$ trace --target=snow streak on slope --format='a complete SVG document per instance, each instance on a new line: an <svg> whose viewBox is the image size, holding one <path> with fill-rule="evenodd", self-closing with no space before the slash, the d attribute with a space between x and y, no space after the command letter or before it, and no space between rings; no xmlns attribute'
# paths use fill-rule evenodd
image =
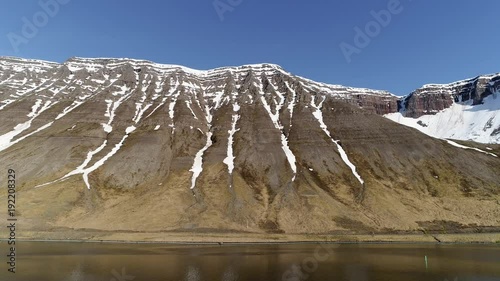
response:
<svg viewBox="0 0 500 281"><path fill-rule="evenodd" d="M206 119L208 127L207 139L206 144L195 156L194 162L192 167L189 172L193 172L192 179L192 181L190 189L193 190L196 186L196 181L200 174L202 173L203 169L203 156L206 150L212 146L212 134L211 130L212 122L213 118L212 111L217 109L216 107L212 109L213 108L210 108L208 104L205 107L205 109Z"/></svg>
<svg viewBox="0 0 500 281"><path fill-rule="evenodd" d="M122 146L125 141L129 136L137 128L134 126L130 126L126 128L125 134L122 138L120 142L115 145L109 153L102 158L96 162L90 167L78 170L77 167L77 174L82 174L85 183L88 189L91 189L88 177L90 173L96 170L100 167L110 158L117 153ZM113 94L114 96L118 95L121 96L118 101L114 102L110 112L109 113L110 120L108 121L108 125L111 129L108 133L110 133L112 129L111 125L112 122L115 115L115 112L118 107L131 96L137 86L137 82L134 89L129 89L125 86L120 87L120 91ZM136 117L135 115L133 122L138 123L143 115L136 112ZM83 167L87 166L91 159L86 163L84 163ZM102 144L106 147L107 141ZM136 73L136 81L138 81L138 76ZM103 125L106 131L107 127ZM108 111L105 113L108 114ZM94 154L90 155L93 156ZM109 111L109 105L108 108Z"/></svg>
<svg viewBox="0 0 500 281"><path fill-rule="evenodd" d="M110 152L90 167L84 169L82 175L85 183L88 189L92 188L91 187L89 181L89 177L88 179L89 174L96 170L100 167L109 159L114 155L117 153L131 133L136 129L134 126L131 126L126 129L126 134L122 137L121 141L117 144L113 148Z"/></svg>
<svg viewBox="0 0 500 281"><path fill-rule="evenodd" d="M144 118L146 119L148 118L156 112L159 108L163 106L168 98L169 97L164 97L160 103ZM157 100L155 99L154 98L153 96L153 99L154 100Z"/></svg>
<svg viewBox="0 0 500 281"><path fill-rule="evenodd" d="M146 75L145 79L142 83L142 90L141 88L142 97L140 101L136 103L136 109L135 114L132 120L136 125L142 118L142 117L147 110L153 105L152 103L144 104L147 99L147 91L151 84L151 78L148 80L149 75Z"/></svg>
<svg viewBox="0 0 500 281"><path fill-rule="evenodd" d="M169 105L169 116L171 121L171 125L170 126L172 129L172 135L175 131L174 118L175 116L174 109L178 99L181 93L180 86L182 85L177 79L175 87L176 91L173 92L171 96L172 96L172 100Z"/></svg>
<svg viewBox="0 0 500 281"><path fill-rule="evenodd" d="M83 163L74 170L61 178L51 182L36 186L34 187L37 188L63 181L70 177L74 175L83 174L85 173L85 167L89 164L93 157L93 156L97 154L105 148L107 144L107 140L103 140L105 141L97 148L88 152L86 158ZM89 186L87 183L87 181L86 184L89 189L90 184Z"/></svg>
<svg viewBox="0 0 500 281"><path fill-rule="evenodd" d="M281 134L281 138L282 148L286 156L290 166L294 174L292 181L295 181L296 176L297 172L296 159L293 153L288 145L288 140L284 133L283 128L279 119L280 110L281 110L285 102L284 94L279 92L270 82L269 85L273 88L273 92L277 94L280 99L278 103L273 97L273 100L276 106L275 109L275 113L273 113L271 107L267 102L265 98L265 94L261 87L259 87L260 95L260 99L263 106L269 115L272 121L275 128L279 130Z"/></svg>
<svg viewBox="0 0 500 281"><path fill-rule="evenodd" d="M315 110L313 113L314 117L317 119L320 124L320 126L325 133L332 141L332 142L336 144L341 157L344 162L351 170L353 174L358 180L361 184L364 184L364 181L358 173L355 166L349 159L347 154L341 145L340 146L339 140L335 140L332 136L323 120L323 114L321 110L323 104L326 98L327 97L323 97L323 100L318 104L320 105L316 105L314 96L312 96L311 105Z"/></svg>
<svg viewBox="0 0 500 281"><path fill-rule="evenodd" d="M143 103L136 103L136 112L134 117L132 121L136 124L140 121L143 115L152 105L153 104L148 104L144 106L143 107Z"/></svg>
<svg viewBox="0 0 500 281"><path fill-rule="evenodd" d="M177 81L175 85L170 85L170 89L169 90L163 97L161 101L145 118L146 119L150 117L152 115L160 108L165 104L169 97L171 97L174 93L179 91L180 84ZM174 117L173 109L174 105L169 105L169 115L172 121L171 127L173 128L173 115ZM163 91L160 89L155 89L156 93L160 93ZM152 100L155 100L161 96L156 97L155 95Z"/></svg>
<svg viewBox="0 0 500 281"><path fill-rule="evenodd" d="M108 160L117 153L131 133L136 129L134 126L131 126L126 129L126 134L122 138L120 142L115 145L111 151L102 158L89 167L87 167L92 160L94 156L103 150L107 145L107 140L104 140L101 146L100 146L94 150L88 152L87 156L83 163L74 170L61 178L57 180L44 184L34 187L37 188L63 181L67 179L72 176L81 174L86 186L90 191L91 187L89 180L89 174L101 167Z"/></svg>
<svg viewBox="0 0 500 281"><path fill-rule="evenodd" d="M33 106L31 112L27 115L31 119L27 121L14 127L12 131L0 136L0 152L8 148L19 141L12 142L12 139L30 128L33 121L35 119L41 114L57 103L58 102L54 102L48 101L42 106L43 101L40 99L38 99Z"/></svg>
<svg viewBox="0 0 500 281"><path fill-rule="evenodd" d="M129 126L126 130L124 135L119 143L116 144L107 155L97 161L91 166L87 167L89 163L93 160L93 157L107 147L108 141L105 139L101 146L89 152L83 163L71 172L59 179L36 187L41 187L62 181L72 176L81 174L88 189L91 188L89 181L89 174L101 167L107 160L117 153L127 138L137 128L134 126ZM108 133L112 132L113 128L111 125L115 117L115 112L123 102L130 98L135 89L129 89L126 85L119 87L119 91L113 92L112 95L121 97L117 101L109 100L105 100L107 106L105 116L110 118L109 119L108 123L103 123L104 131ZM62 117L75 108L74 104L63 110ZM136 116L133 118L138 122L140 121L142 114L136 112ZM79 98L84 101L92 95L88 95ZM47 127L53 123L50 123L43 127ZM82 101L78 106L84 102Z"/></svg>
<svg viewBox="0 0 500 281"><path fill-rule="evenodd" d="M62 112L58 114L54 121L48 123L38 128L34 131L24 136L12 141L13 138L31 127L32 121L39 117L44 112L58 103L57 96L60 92L65 95L68 94L61 91L68 89L68 85L60 86L56 86L56 82L51 83L48 87L42 89L52 92L52 96L48 96L44 94L37 94L42 86L45 85L48 80L43 80L42 84L38 87L39 89L35 91L35 96L39 97L33 106L31 111L27 116L31 118L30 120L22 124L18 124L14 129L14 130L0 137L0 151L20 142L31 136L36 134L52 126L54 122L62 118L86 102L90 97L94 96L98 89L94 89L89 93L83 93L74 100L72 104L64 108ZM68 83L72 82L71 78ZM25 80L22 85L26 84Z"/></svg>
<svg viewBox="0 0 500 281"><path fill-rule="evenodd" d="M285 84L287 88L292 94L292 99L288 106L288 108L290 115L290 120L289 131L291 131L292 125L293 115L296 102L297 96L296 92L289 86L288 82L285 82Z"/></svg>
<svg viewBox="0 0 500 281"><path fill-rule="evenodd" d="M50 122L40 127L36 130L22 137L15 140L10 143L9 147L22 141L29 137L38 133L50 127L55 122ZM61 113L56 117L56 121L62 118L85 102L75 101L73 104L65 108L62 113ZM0 147L0 151L2 150Z"/></svg>
<svg viewBox="0 0 500 281"><path fill-rule="evenodd" d="M104 116L109 118L109 119L108 123L102 124L103 127L105 132L107 133L111 133L112 131L112 126L110 125L113 120L114 116L114 111L112 115L112 113L111 109L113 106L114 102L111 100L105 100L106 104L107 102L107 107L106 112Z"/></svg>
<svg viewBox="0 0 500 281"><path fill-rule="evenodd" d="M205 152L212 144L212 139L211 141L212 133L213 132L208 132L207 135L207 142L205 146L196 154L192 168L191 167L190 172L193 172L192 181L190 189L194 189L196 185L196 181L200 174L202 173L203 169L202 165L203 163L203 156Z"/></svg>
<svg viewBox="0 0 500 281"><path fill-rule="evenodd" d="M127 86L124 85L118 88L121 90L112 94L114 96L121 96L117 101L107 100L106 101L107 105L107 109L105 115L105 117L109 117L108 123L103 123L102 125L104 129L105 132L110 133L113 131L112 123L116 115L116 111L122 103L126 100L131 96L132 92Z"/></svg>
<svg viewBox="0 0 500 281"><path fill-rule="evenodd" d="M1 110L8 106L8 105L13 103L14 101L15 103L15 100L11 100L9 99L7 100L1 101L0 103L2 103L1 107L0 105L0 110Z"/></svg>
<svg viewBox="0 0 500 281"><path fill-rule="evenodd" d="M11 142L10 146L14 145L24 140L29 137L38 133L50 127L55 122L50 122L40 127L36 130L26 135L19 138L12 142Z"/></svg>
<svg viewBox="0 0 500 281"><path fill-rule="evenodd" d="M453 103L451 107L440 112L434 115L425 115L415 119L414 118L404 117L400 112L385 115L385 117L400 124L415 128L426 134L436 138L464 140L470 140L482 143L495 143L500 144L500 93L499 92L489 96L484 99L483 104L473 106L471 101L460 103Z"/></svg>
<svg viewBox="0 0 500 281"><path fill-rule="evenodd" d="M466 146L462 145L459 144L450 140L445 140L451 145L460 148L464 149L468 149L477 151L482 153L487 154L494 157L498 157L497 155L489 152L484 151L480 149Z"/></svg>
<svg viewBox="0 0 500 281"><path fill-rule="evenodd" d="M71 105L65 108L62 113L59 114L56 118L56 120L58 120L62 118L69 113L77 108L85 102L82 101L74 101Z"/></svg>
<svg viewBox="0 0 500 281"><path fill-rule="evenodd" d="M198 118L194 112L191 106L191 102L190 100L186 100L185 102L187 107L190 111L191 113L194 118L194 119L198 119Z"/></svg>
<svg viewBox="0 0 500 281"><path fill-rule="evenodd" d="M238 113L236 113L240 110L239 105L235 102L233 105L233 110L234 114L232 116L232 123L231 130L228 131L229 135L228 141L227 156L223 161L223 163L227 165L229 174L232 175L234 168L234 159L235 159L233 151L234 134L240 130L235 128L240 117Z"/></svg>

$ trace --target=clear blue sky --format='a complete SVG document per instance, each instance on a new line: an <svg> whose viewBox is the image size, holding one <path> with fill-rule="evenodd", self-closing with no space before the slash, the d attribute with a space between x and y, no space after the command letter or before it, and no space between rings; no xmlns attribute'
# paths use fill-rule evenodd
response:
<svg viewBox="0 0 500 281"><path fill-rule="evenodd" d="M38 0L4 0L0 12L0 55L16 56L62 62L72 56L89 57L126 57L151 60L156 62L178 64L198 69L207 69L222 66L267 62L279 64L292 73L323 82L388 90L399 95L406 94L426 83L445 83L486 73L500 72L500 0L473 1L469 0L442 1L430 0L401 0L398 14L393 14L390 23L377 34L366 47L359 48L360 53L352 55L349 64L339 46L343 42L354 45L355 27L364 28L373 18L370 12L387 9L390 0L217 0L221 3L238 4L220 18L211 0L144 0L140 1L122 0L69 0L53 17L49 15L47 24L39 29L34 36L18 46L19 51L15 52L7 34L12 32L22 37L23 16L32 22L37 12L43 11Z"/></svg>

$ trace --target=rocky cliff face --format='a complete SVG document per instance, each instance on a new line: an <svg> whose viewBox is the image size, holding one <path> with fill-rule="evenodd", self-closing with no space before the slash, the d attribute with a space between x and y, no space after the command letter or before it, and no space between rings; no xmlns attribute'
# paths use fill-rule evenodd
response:
<svg viewBox="0 0 500 281"><path fill-rule="evenodd" d="M377 114L379 115L383 115L391 113L397 112L398 108L398 105L400 98L392 95L378 95L356 94L352 94L350 98L343 100L355 106L359 106L359 107Z"/></svg>
<svg viewBox="0 0 500 281"><path fill-rule="evenodd" d="M276 65L264 64L200 71L178 66L156 64L144 61L107 59L72 59L63 64L2 58L0 64L0 170L16 169L19 175L19 207L25 227L32 231L56 231L62 229L110 231L228 231L266 233L359 233L418 230L423 225L437 221L457 222L465 226L500 226L500 210L496 201L500 198L500 159L491 153L458 147L393 122L379 115L396 109L396 97L386 92L323 84L292 75Z"/></svg>
<svg viewBox="0 0 500 281"><path fill-rule="evenodd" d="M474 105L482 104L483 99L491 95L500 88L500 74L491 75L479 76L475 78L461 81L449 84L430 84L418 89L409 95L403 98L399 102L399 111L403 112L405 117L418 118L424 115L435 114L450 107L455 102L465 102L469 101Z"/></svg>

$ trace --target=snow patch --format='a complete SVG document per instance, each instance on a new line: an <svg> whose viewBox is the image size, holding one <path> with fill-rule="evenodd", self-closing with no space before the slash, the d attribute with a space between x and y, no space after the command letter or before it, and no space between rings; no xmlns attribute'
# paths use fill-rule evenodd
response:
<svg viewBox="0 0 500 281"><path fill-rule="evenodd" d="M483 100L483 104L473 106L471 101L457 103L453 103L451 107L436 113L435 115L426 115L416 118L404 117L402 113L398 112L385 115L386 118L403 125L414 128L430 136L441 139L471 140L482 143L493 143L500 144L500 134L494 134L495 130L500 128L500 99L497 94L490 95ZM425 123L425 126L420 125Z"/></svg>
<svg viewBox="0 0 500 281"><path fill-rule="evenodd" d="M14 100L5 100L0 103L2 103L4 104L0 106L0 110L4 109L5 107L14 102L16 101Z"/></svg>
<svg viewBox="0 0 500 281"><path fill-rule="evenodd" d="M188 100L185 101L186 105L190 111L192 115L195 119L199 119L198 118L194 112L191 106L191 102Z"/></svg>
<svg viewBox="0 0 500 281"><path fill-rule="evenodd" d="M105 132L109 134L110 133L112 132L113 128L113 127L108 124L103 123L102 125Z"/></svg>
<svg viewBox="0 0 500 281"><path fill-rule="evenodd" d="M455 147L464 149L473 150L489 155L494 157L498 157L497 155L489 152L484 151L480 149L472 147L464 146L450 140L446 140L449 144Z"/></svg>
<svg viewBox="0 0 500 281"><path fill-rule="evenodd" d="M203 170L202 163L203 165L203 156L205 152L212 144L212 139L211 141L212 133L213 132L208 132L207 135L207 141L205 146L196 154L192 168L191 167L190 172L193 172L192 178L191 189L190 187L191 190L195 188L197 179L202 172Z"/></svg>
<svg viewBox="0 0 500 281"><path fill-rule="evenodd" d="M136 103L136 110L135 115L133 119L133 123L134 122L137 124L141 119L143 115L147 110L148 109L153 105L151 104L147 104L144 108L142 103Z"/></svg>
<svg viewBox="0 0 500 281"><path fill-rule="evenodd" d="M72 111L77 108L84 103L80 101L74 101L71 105L65 108L62 113L59 114L56 118L57 121Z"/></svg>
<svg viewBox="0 0 500 281"><path fill-rule="evenodd" d="M120 87L120 91L112 93L112 95L117 96L121 96L117 101L107 100L104 101L107 103L107 108L105 113L105 117L109 117L109 119L107 123L106 124L102 123L103 128L107 133L111 133L113 129L112 124L116 115L116 111L123 102L124 101L130 97L132 93L132 91L130 91L127 95L128 87L124 86Z"/></svg>
<svg viewBox="0 0 500 281"><path fill-rule="evenodd" d="M167 97L163 98L161 102L144 118L146 119L148 118L156 112L160 107L164 105L167 99Z"/></svg>
<svg viewBox="0 0 500 281"><path fill-rule="evenodd" d="M234 167L234 159L235 159L233 151L234 134L240 130L236 129L237 121L239 120L240 116L237 114L233 114L232 119L232 123L231 130L228 131L229 135L228 141L227 156L222 162L228 166L228 170L230 175L233 173Z"/></svg>
<svg viewBox="0 0 500 281"><path fill-rule="evenodd" d="M39 98L32 107L32 108L31 112L26 116L30 117L34 117L35 116L37 112L39 107L41 106L42 102L41 98L40 100Z"/></svg>
<svg viewBox="0 0 500 281"><path fill-rule="evenodd" d="M288 108L290 115L290 123L289 127L290 129L292 128L292 124L293 116L297 95L295 91L289 86L288 82L285 82L285 84L287 88L292 94L292 98L288 106Z"/></svg>

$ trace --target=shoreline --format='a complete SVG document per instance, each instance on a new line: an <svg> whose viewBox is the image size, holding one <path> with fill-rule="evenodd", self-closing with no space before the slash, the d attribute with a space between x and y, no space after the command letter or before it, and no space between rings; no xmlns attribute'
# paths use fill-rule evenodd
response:
<svg viewBox="0 0 500 281"><path fill-rule="evenodd" d="M193 245L274 245L313 244L424 244L479 244L500 245L500 233L424 234L405 234L345 235L319 235L287 234L259 234L237 233L181 233L177 232L169 233L113 233L49 232L31 232L16 236L16 242L55 243L135 244ZM0 244L9 240L1 238Z"/></svg>
<svg viewBox="0 0 500 281"><path fill-rule="evenodd" d="M434 242L430 241L426 242L406 241L357 241L359 242L351 241L337 241L333 242L325 241L294 241L272 242L194 242L172 241L124 241L115 240L117 241L109 240L44 240L18 239L16 243L22 243L26 242L31 243L53 243L96 244L139 245L168 245L191 246L223 246L266 245L314 245L321 244L344 245L497 245L500 243L487 241L483 242L478 241L468 242ZM7 239L0 239L0 243L4 243L8 241Z"/></svg>

